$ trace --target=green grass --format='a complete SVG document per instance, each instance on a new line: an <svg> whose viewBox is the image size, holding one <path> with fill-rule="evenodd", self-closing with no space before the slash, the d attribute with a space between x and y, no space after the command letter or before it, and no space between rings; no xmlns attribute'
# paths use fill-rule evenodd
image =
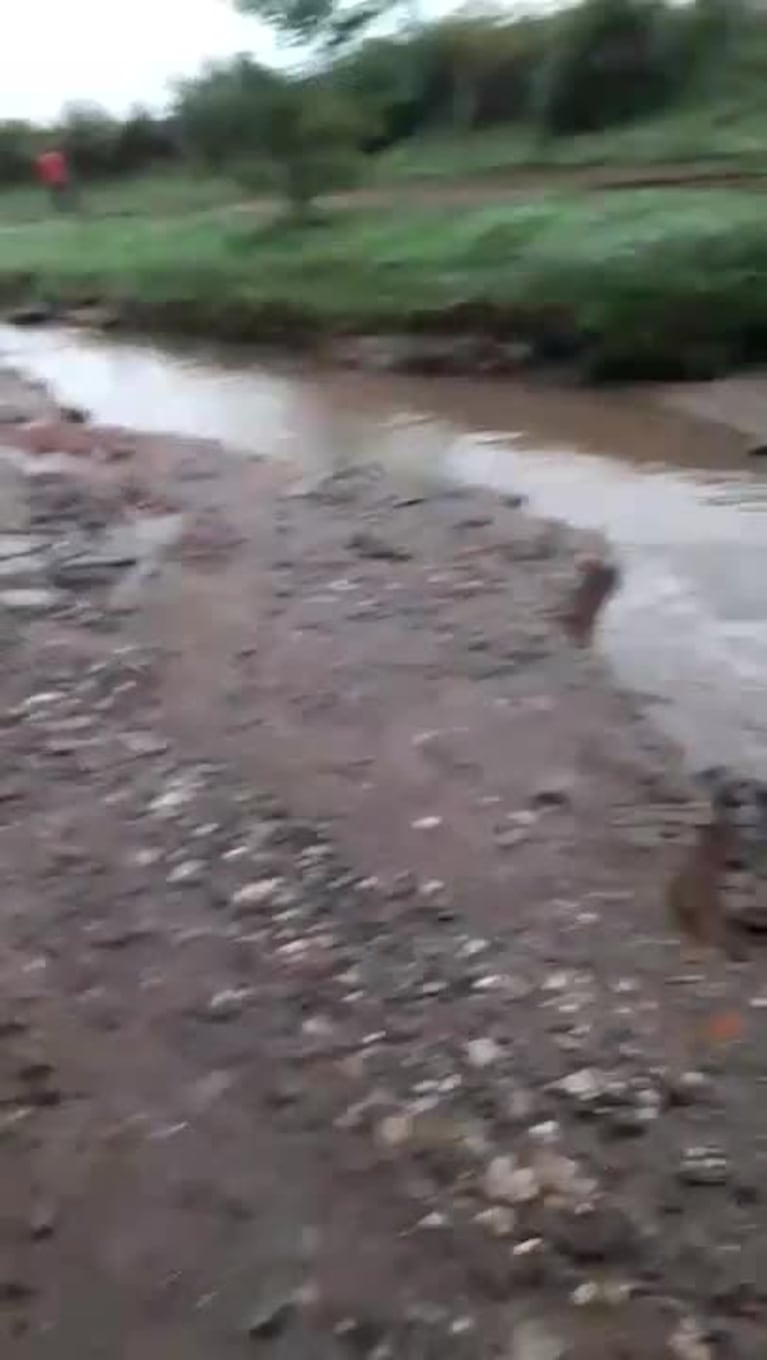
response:
<svg viewBox="0 0 767 1360"><path fill-rule="evenodd" d="M117 304L128 322L233 338L299 337L336 330L485 328L549 345L563 336L574 339L593 368L601 372L650 373L683 369L695 373L767 353L767 234L761 197L723 189L717 193L675 190L540 197L532 201L450 212L422 209L338 213L320 226L300 231L278 224L258 224L241 215L152 221L138 219L64 220L0 231L0 293L7 299L34 294L72 301L95 293Z"/></svg>
<svg viewBox="0 0 767 1360"><path fill-rule="evenodd" d="M745 105L742 98L679 109L665 115L597 134L545 140L522 124L479 131L472 134L415 138L369 160L364 186L384 189L485 179L498 181L531 170L573 171L604 167L638 172L667 165L693 169L697 165L767 172L767 100ZM131 179L83 185L81 211L87 218L118 217L174 217L220 210L259 194L255 187L249 192L231 179L174 167ZM0 190L0 226L44 222L51 217L46 195L33 184L22 188Z"/></svg>
<svg viewBox="0 0 767 1360"><path fill-rule="evenodd" d="M85 217L175 216L218 209L241 200L245 196L242 189L226 178L200 175L172 168L165 172L150 174L134 178L89 184L82 187L80 210ZM46 194L34 185L15 189L7 189L0 193L0 231L4 224L46 221L50 219L50 208Z"/></svg>
<svg viewBox="0 0 767 1360"><path fill-rule="evenodd" d="M709 106L682 107L661 116L594 134L546 139L521 125L490 129L460 136L436 136L404 142L376 159L376 182L397 184L418 181L444 181L499 176L533 168L572 169L591 167L644 168L666 164L682 166L697 162L723 162L746 169L767 169L767 100L754 107L743 107L742 102L719 101Z"/></svg>

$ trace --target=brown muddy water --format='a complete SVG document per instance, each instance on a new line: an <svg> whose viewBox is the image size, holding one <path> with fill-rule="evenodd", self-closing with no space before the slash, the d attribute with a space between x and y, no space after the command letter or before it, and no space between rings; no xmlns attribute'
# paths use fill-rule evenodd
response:
<svg viewBox="0 0 767 1360"><path fill-rule="evenodd" d="M749 446L767 437L767 379L747 378L700 386L591 391L533 382L424 379L272 364L241 351L184 350L57 329L22 332L0 326L0 351L9 362L52 385L59 398L85 406L97 421L218 440L239 454L290 459L312 476L337 466L379 459L417 482L439 478L526 494L534 511L606 533L622 564L624 584L607 611L598 640L623 685L639 693L696 766L724 762L763 778L767 767L767 471L746 457Z"/></svg>

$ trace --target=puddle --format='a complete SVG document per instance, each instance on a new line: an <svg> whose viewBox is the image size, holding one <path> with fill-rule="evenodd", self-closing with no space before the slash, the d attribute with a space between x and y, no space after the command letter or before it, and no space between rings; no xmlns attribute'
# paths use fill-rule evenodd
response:
<svg viewBox="0 0 767 1360"><path fill-rule="evenodd" d="M169 350L153 345L59 330L19 331L0 326L0 349L9 361L50 383L62 399L86 407L97 420L148 430L215 438L244 454L291 459L312 475L333 466L381 458L412 479L440 477L526 494L537 511L607 533L621 559L625 584L606 613L599 640L624 684L640 692L695 764L727 762L758 776L767 766L767 595L762 584L767 566L767 483L745 452L767 425L767 380L752 378L698 388L594 392L513 382L407 378L264 364L245 351Z"/></svg>

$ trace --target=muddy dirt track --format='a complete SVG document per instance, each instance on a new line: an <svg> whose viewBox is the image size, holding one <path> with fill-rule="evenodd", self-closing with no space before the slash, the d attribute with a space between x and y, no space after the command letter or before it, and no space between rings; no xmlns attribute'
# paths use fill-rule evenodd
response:
<svg viewBox="0 0 767 1360"><path fill-rule="evenodd" d="M760 167L734 164L725 159L711 162L690 162L621 166L523 166L503 172L481 174L457 180L405 178L400 182L370 184L349 192L330 195L325 201L328 207L343 209L405 206L429 208L438 206L479 207L551 192L577 192L608 193L634 189L742 190L756 193L767 192L767 172ZM207 208L191 216L214 217L230 212L259 216L272 214L278 205L272 197L259 197L235 202L223 201L214 208ZM139 207L134 213L129 208L95 213L95 217L143 217L145 212ZM48 219L33 219L26 223L0 223L0 231L17 231L20 224L30 228L45 226ZM162 215L158 220L165 221L167 216L190 216L186 208ZM87 197L82 209L86 218L90 212Z"/></svg>
<svg viewBox="0 0 767 1360"><path fill-rule="evenodd" d="M729 951L673 911L669 888L708 816L669 751L561 623L584 541L487 495L401 485L367 469L306 484L284 468L244 461L211 445L61 424L46 397L5 377L0 540L2 934L0 938L0 1337L13 1360L220 1360L224 1357L502 1357L507 1360L743 1360L765 1354L766 967L754 916Z"/></svg>
<svg viewBox="0 0 767 1360"><path fill-rule="evenodd" d="M503 173L479 175L460 180L404 180L400 183L373 185L347 193L331 195L327 201L332 208L415 207L481 207L554 192L610 193L633 189L702 190L710 191L739 189L755 193L767 192L767 173L758 167L734 166L725 162L698 162L641 166L523 167ZM273 199L255 199L234 205L234 211L259 215L274 212L275 204Z"/></svg>

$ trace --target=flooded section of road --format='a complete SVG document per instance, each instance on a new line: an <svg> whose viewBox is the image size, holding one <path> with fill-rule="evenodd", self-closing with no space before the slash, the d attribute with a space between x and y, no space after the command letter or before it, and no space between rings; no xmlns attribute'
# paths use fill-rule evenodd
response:
<svg viewBox="0 0 767 1360"><path fill-rule="evenodd" d="M600 639L622 682L641 693L696 765L726 762L763 777L767 761L767 595L762 584L767 567L767 482L746 456L767 406L767 382L748 378L750 401L740 400L738 384L723 385L724 400L717 403L717 385L683 390L590 391L523 382L408 378L264 363L243 351L184 350L60 330L19 331L0 327L0 349L8 361L51 384L60 399L83 405L97 421L217 440L242 453L293 460L311 477L331 467L376 459L417 480L445 477L527 495L535 511L607 533L621 560L625 583L606 615Z"/></svg>

